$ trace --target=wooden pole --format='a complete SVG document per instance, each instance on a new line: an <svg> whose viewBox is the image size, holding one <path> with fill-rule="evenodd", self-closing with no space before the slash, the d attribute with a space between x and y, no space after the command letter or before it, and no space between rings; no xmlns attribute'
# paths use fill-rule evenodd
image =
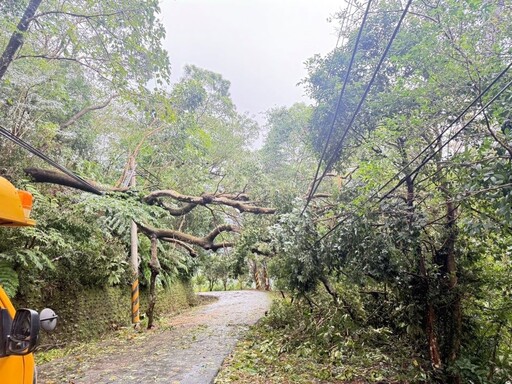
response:
<svg viewBox="0 0 512 384"><path fill-rule="evenodd" d="M132 323L136 329L140 329L139 298L139 289L138 270L139 266L138 253L138 244L137 227L136 223L132 220L130 231L131 245L130 260L133 276L131 294L131 309ZM129 184L132 188L136 186L135 173L135 157L130 157L130 173Z"/></svg>

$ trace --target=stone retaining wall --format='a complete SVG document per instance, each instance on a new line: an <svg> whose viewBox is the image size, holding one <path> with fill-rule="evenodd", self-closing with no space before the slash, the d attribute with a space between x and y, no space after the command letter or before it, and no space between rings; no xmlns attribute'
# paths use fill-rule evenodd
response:
<svg viewBox="0 0 512 384"><path fill-rule="evenodd" d="M16 308L28 307L39 311L45 307L51 307L59 317L57 329L49 335L42 330L40 345L44 348L50 346L63 346L75 341L84 341L95 339L108 332L130 324L131 318L130 286L122 287L95 288L85 289L73 289L62 292L54 292L37 301L28 299L24 301L17 300L15 304ZM177 281L167 289L159 288L157 303L155 309L157 317L159 314L177 312L194 304L194 295L191 284L187 282ZM140 297L140 312L143 318L148 304L148 290L141 290Z"/></svg>

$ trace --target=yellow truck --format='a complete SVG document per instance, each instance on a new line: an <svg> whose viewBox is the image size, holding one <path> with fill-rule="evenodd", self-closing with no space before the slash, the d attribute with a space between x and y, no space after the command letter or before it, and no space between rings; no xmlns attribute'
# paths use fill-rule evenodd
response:
<svg viewBox="0 0 512 384"><path fill-rule="evenodd" d="M39 314L31 309L20 309L16 310L1 285L0 280L0 384L32 384L37 382L37 377L33 354L38 339L40 328L50 331L55 328L57 317L51 309L45 309ZM32 196L29 192L16 189L6 178L0 177L0 226L17 227L35 225L35 221L30 219L30 211L32 207Z"/></svg>

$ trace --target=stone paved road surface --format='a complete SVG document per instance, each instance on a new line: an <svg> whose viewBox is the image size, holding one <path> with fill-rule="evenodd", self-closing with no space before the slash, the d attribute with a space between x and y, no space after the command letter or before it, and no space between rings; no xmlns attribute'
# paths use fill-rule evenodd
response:
<svg viewBox="0 0 512 384"><path fill-rule="evenodd" d="M207 384L213 381L224 359L250 325L255 323L268 310L271 300L267 293L255 291L229 291L221 292L203 293L207 295L217 296L218 300L209 305L198 307L169 319L170 329L162 332L150 333L145 339L134 341L132 345L116 346L115 353L101 353L93 359L83 358L76 355L57 360L39 367L39 383L44 384L64 383L109 384L152 383L181 384ZM134 357L130 349L137 349L138 358ZM66 359L73 359L73 364L66 364Z"/></svg>

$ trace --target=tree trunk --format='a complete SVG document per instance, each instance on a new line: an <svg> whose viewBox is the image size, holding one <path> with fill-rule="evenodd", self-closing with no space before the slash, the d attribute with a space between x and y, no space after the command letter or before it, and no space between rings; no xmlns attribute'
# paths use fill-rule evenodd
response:
<svg viewBox="0 0 512 384"><path fill-rule="evenodd" d="M442 358L446 365L446 382L449 384L461 384L461 379L460 374L449 369L453 366L460 354L462 325L462 319L461 296L457 286L458 280L457 275L456 252L455 246L457 239L456 210L450 190L449 185L449 181L445 178L442 167L439 161L438 166L438 170L441 180L438 188L444 196L446 213L446 220L444 225L445 233L442 245L435 255L435 261L440 270L439 279L440 300L444 303L442 308L438 308L438 315L443 321L439 323L439 334L442 339Z"/></svg>
<svg viewBox="0 0 512 384"><path fill-rule="evenodd" d="M448 307L445 309L447 318L445 325L446 360L449 365L453 365L459 356L461 343L462 321L461 296L457 289L457 270L455 250L455 246L457 238L456 217L456 209L453 204L451 197L447 195L446 200L447 220L445 226L447 236L444 245L440 251L442 257L443 269L441 289L443 290L443 296L448 299ZM461 384L461 378L459 374L451 373L448 377L450 384Z"/></svg>
<svg viewBox="0 0 512 384"><path fill-rule="evenodd" d="M151 239L151 257L149 265L151 271L150 282L149 302L148 311L148 329L153 328L154 324L154 310L156 302L156 281L157 277L160 272L161 268L158 258L157 253L157 244L158 240L156 236L152 236Z"/></svg>
<svg viewBox="0 0 512 384"><path fill-rule="evenodd" d="M267 266L265 262L263 262L262 265L262 281L264 288L265 291L269 291L271 290L270 283L270 279L268 275L268 271Z"/></svg>
<svg viewBox="0 0 512 384"><path fill-rule="evenodd" d="M424 316L425 326L425 330L427 337L429 351L432 367L439 370L442 366L442 361L440 352L439 341L436 330L437 318L436 312L432 301L428 298L430 290L429 276L427 271L425 257L421 249L421 245L418 240L416 247L416 254L418 262L418 267L422 281L419 282L419 290L424 292L426 310Z"/></svg>
<svg viewBox="0 0 512 384"><path fill-rule="evenodd" d="M252 260L254 261L251 261L251 269L256 290L261 290L261 284L260 280L259 273L256 261Z"/></svg>
<svg viewBox="0 0 512 384"><path fill-rule="evenodd" d="M321 275L319 278L320 282L321 282L328 293L334 300L336 302L338 301L339 297L336 291L332 286L329 280L325 275Z"/></svg>
<svg viewBox="0 0 512 384"><path fill-rule="evenodd" d="M406 176L405 181L407 192L406 201L408 209L408 219L409 231L412 235L414 259L416 260L420 278L413 285L414 290L413 295L417 297L421 308L424 308L422 316L424 320L424 330L427 337L428 350L432 366L436 369L441 368L442 364L439 343L436 331L437 316L433 304L429 298L430 286L427 268L421 245L420 232L418 228L415 224L416 219L415 212L415 190L414 179L409 166L408 156L405 150L405 140L401 139L398 142Z"/></svg>
<svg viewBox="0 0 512 384"><path fill-rule="evenodd" d="M12 35L5 49L0 58L0 81L6 73L8 67L14 59L15 54L22 45L24 41L24 34L28 29L30 23L42 0L31 0L27 6L23 15L18 25L17 24L17 29Z"/></svg>

